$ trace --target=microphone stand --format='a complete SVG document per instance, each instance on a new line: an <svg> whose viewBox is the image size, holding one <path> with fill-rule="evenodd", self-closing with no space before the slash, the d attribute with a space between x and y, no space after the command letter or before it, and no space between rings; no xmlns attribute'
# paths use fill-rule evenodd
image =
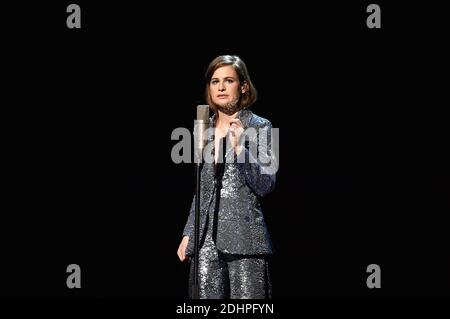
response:
<svg viewBox="0 0 450 319"><path fill-rule="evenodd" d="M194 281L192 287L192 299L199 299L199 276L198 272L199 264L199 237L200 203L200 170L201 162L199 161L195 164L196 176L195 213L194 236Z"/></svg>
<svg viewBox="0 0 450 319"><path fill-rule="evenodd" d="M194 277L191 294L192 299L199 299L199 253L200 213L200 204L201 182L201 167L203 159L203 149L204 149L207 137L207 129L209 125L208 120L208 116L204 114L202 118L198 112L197 117L202 119L195 121L194 133L195 137L196 144L195 148L196 154L196 159L195 163L196 171L196 183L195 206L194 236ZM208 106L206 106L206 110L208 110Z"/></svg>

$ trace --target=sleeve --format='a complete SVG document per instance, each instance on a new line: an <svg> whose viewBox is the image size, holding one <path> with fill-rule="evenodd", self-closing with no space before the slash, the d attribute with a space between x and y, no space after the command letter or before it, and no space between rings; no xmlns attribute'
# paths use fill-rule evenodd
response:
<svg viewBox="0 0 450 319"><path fill-rule="evenodd" d="M271 192L274 188L276 179L276 173L278 166L275 152L272 152L272 125L267 119L256 129L256 138L253 142L254 147L248 147L246 143L241 143L243 148L239 155L236 156L237 165L241 173L245 178L247 185L259 196L264 196Z"/></svg>
<svg viewBox="0 0 450 319"><path fill-rule="evenodd" d="M187 236L188 236L191 238L192 238L193 228L194 228L195 210L195 198L196 196L194 194L190 210L189 215L182 234L182 237Z"/></svg>

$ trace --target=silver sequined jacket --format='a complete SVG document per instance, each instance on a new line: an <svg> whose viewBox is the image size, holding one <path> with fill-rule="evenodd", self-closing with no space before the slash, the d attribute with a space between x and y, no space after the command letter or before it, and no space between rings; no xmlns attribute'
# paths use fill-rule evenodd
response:
<svg viewBox="0 0 450 319"><path fill-rule="evenodd" d="M272 191L275 184L276 170L265 170L270 162L272 169L276 160L271 147L271 124L268 120L253 114L248 108L238 112L238 117L241 121L245 130L253 127L258 134L246 139L243 150L238 156L245 156L245 160L238 161L233 151L234 157L230 162L225 162L221 164L207 163L202 164L201 173L200 214L200 244L204 235L204 230L210 214L213 214L217 231L214 236L217 249L223 253L253 255L268 254L274 254L272 244L264 218L259 199ZM195 205L195 195L194 195L188 219L183 231L183 236L187 235L190 237L186 251L187 256L193 256ZM210 119L210 128L208 136L208 143L214 143L214 132L215 114ZM254 149L258 150L255 155ZM214 154L214 147L211 153ZM264 133L261 137L260 132Z"/></svg>

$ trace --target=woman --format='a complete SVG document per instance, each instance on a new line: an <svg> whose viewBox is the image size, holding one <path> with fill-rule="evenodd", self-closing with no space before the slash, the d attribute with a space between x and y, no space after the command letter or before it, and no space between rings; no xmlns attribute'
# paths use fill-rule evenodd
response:
<svg viewBox="0 0 450 319"><path fill-rule="evenodd" d="M206 99L215 114L210 119L211 129L207 140L214 143L211 156L214 155L214 163L204 163L201 172L201 185L199 274L199 298L204 299L260 299L271 298L271 282L269 272L269 258L273 253L272 243L266 226L258 197L264 196L273 190L275 182L275 173L273 169L275 160L271 150L271 122L252 113L248 107L256 101L256 90L251 82L245 63L237 56L224 55L216 58L210 63L206 73ZM189 215L177 253L181 261L190 261L193 254L193 240L194 218L194 198ZM193 262L190 263L190 283L193 283ZM223 154L223 143L228 141L228 153ZM232 161L224 160L231 152ZM251 130L257 134L244 134Z"/></svg>

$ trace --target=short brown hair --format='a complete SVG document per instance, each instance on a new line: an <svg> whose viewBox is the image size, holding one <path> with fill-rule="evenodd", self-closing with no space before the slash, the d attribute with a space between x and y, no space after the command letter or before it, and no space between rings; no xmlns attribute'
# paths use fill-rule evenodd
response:
<svg viewBox="0 0 450 319"><path fill-rule="evenodd" d="M257 92L251 80L245 64L242 59L238 56L234 55L221 55L223 56L218 56L213 60L212 60L207 69L205 76L206 82L205 97L207 102L216 114L217 112L216 107L213 103L211 99L209 91L210 83L212 77L214 73L218 68L229 65L232 66L238 75L240 84L247 83L249 89L244 93L242 93L239 102L239 110L246 108L253 104L257 98Z"/></svg>

